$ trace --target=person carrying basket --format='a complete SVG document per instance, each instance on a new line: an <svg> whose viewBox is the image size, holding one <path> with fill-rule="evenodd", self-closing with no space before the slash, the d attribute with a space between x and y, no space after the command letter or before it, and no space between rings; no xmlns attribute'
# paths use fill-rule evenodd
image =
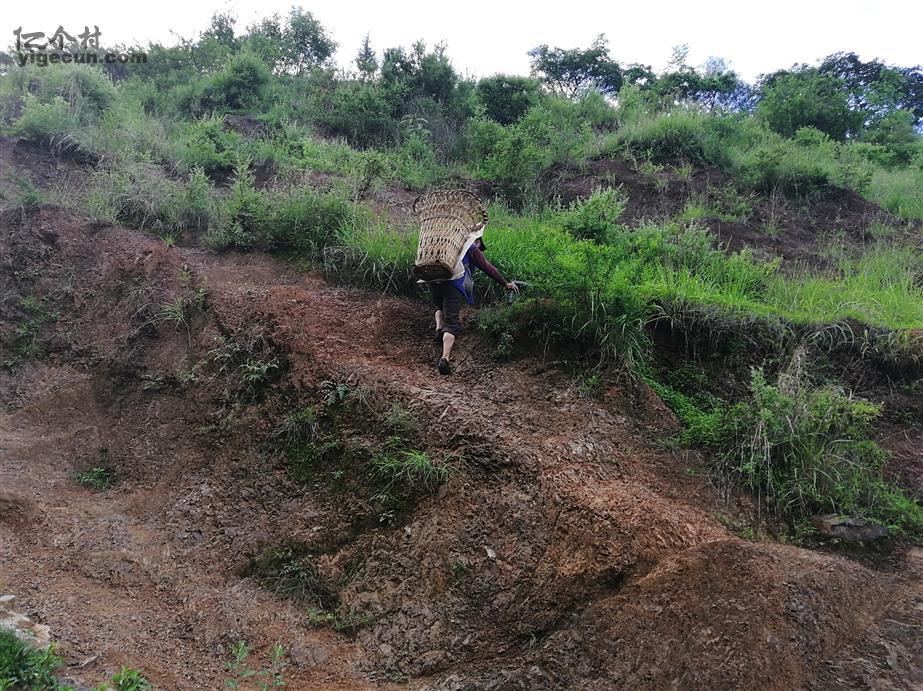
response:
<svg viewBox="0 0 923 691"><path fill-rule="evenodd" d="M414 210L421 218L420 242L414 271L420 280L429 284L432 302L435 307L435 336L442 346L441 356L436 366L441 375L452 373L451 352L461 329L460 313L463 300L474 305L474 292L473 267L479 268L497 283L514 292L519 292L518 284L507 280L483 255L486 248L482 235L487 222L487 212L479 198L463 190L435 191L414 201Z"/></svg>

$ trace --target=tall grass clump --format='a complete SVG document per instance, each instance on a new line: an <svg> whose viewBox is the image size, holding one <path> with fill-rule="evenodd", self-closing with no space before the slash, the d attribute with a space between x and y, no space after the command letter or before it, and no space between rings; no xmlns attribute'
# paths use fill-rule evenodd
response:
<svg viewBox="0 0 923 691"><path fill-rule="evenodd" d="M756 493L762 505L777 516L796 522L821 513L841 513L882 523L899 534L921 534L923 530L923 508L884 476L883 469L888 454L872 440L872 426L880 411L879 407L833 386L812 387L807 381L800 352L774 385L769 383L760 369L753 372L749 399L730 407L720 422L718 474L724 478L734 478Z"/></svg>
<svg viewBox="0 0 923 691"><path fill-rule="evenodd" d="M878 169L873 173L866 195L872 200L901 218L918 221L923 221L923 160L917 168L910 167L903 169Z"/></svg>

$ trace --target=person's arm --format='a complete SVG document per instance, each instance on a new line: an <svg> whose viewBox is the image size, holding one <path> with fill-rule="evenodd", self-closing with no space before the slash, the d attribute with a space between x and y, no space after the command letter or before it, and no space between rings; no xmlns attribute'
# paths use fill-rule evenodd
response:
<svg viewBox="0 0 923 691"><path fill-rule="evenodd" d="M489 262L480 248L476 246L472 246L472 260L475 265L483 271L491 278L503 286L508 287L509 283L495 267Z"/></svg>

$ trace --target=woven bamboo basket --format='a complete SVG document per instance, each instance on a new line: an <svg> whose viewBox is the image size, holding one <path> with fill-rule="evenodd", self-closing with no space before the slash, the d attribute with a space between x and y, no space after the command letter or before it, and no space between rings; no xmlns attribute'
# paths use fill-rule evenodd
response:
<svg viewBox="0 0 923 691"><path fill-rule="evenodd" d="M413 212L420 220L419 244L414 269L415 276L422 281L447 280L461 276L465 271L461 259L476 239L482 236L488 220L487 212L483 203L475 194L462 190L440 190L418 197L413 204Z"/></svg>

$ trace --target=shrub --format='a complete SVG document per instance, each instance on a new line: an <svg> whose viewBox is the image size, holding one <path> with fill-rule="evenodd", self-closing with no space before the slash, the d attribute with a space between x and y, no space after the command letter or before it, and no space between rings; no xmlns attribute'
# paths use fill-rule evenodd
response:
<svg viewBox="0 0 923 691"><path fill-rule="evenodd" d="M807 385L797 354L795 364L780 376L776 385L769 384L760 369L753 372L750 399L729 409L722 422L720 472L739 477L743 484L754 491L780 516L796 521L824 512L844 513L884 523L897 532L920 533L923 529L923 509L883 477L883 467L887 454L871 439L873 422L880 412L879 407L830 386L815 388Z"/></svg>
<svg viewBox="0 0 923 691"><path fill-rule="evenodd" d="M180 137L179 159L188 169L199 167L210 175L228 171L235 165L240 136L224 129L222 119L218 117L202 118L186 127Z"/></svg>
<svg viewBox="0 0 923 691"><path fill-rule="evenodd" d="M530 78L505 75L497 75L479 81L477 87L477 95L487 117L502 125L510 125L520 120L527 111L538 102L540 91L539 81Z"/></svg>
<svg viewBox="0 0 923 691"><path fill-rule="evenodd" d="M217 212L210 184L202 171L193 170L187 183L168 178L159 167L149 163L134 162L101 165L89 177L85 203L87 212L95 218L113 223L121 223L134 228L159 232L207 227L216 218Z"/></svg>
<svg viewBox="0 0 923 691"><path fill-rule="evenodd" d="M397 122L393 118L392 107L383 88L376 84L357 82L345 82L337 85L324 109L318 119L332 134L345 137L352 146L365 147L393 142L398 136Z"/></svg>
<svg viewBox="0 0 923 691"><path fill-rule="evenodd" d="M35 92L41 101L48 102L60 97L76 112L87 118L97 116L112 107L118 99L117 90L108 76L95 66L70 64L54 66L42 69L38 78L34 80Z"/></svg>
<svg viewBox="0 0 923 691"><path fill-rule="evenodd" d="M558 221L565 230L578 239L589 239L598 242L605 242L610 235L618 228L617 222L627 203L627 196L619 189L606 188L594 190L590 197L583 200L574 201L567 210L559 214Z"/></svg>
<svg viewBox="0 0 923 691"><path fill-rule="evenodd" d="M73 141L73 135L80 125L79 119L70 108L65 100L61 96L54 97L51 101L43 103L30 93L24 97L22 114L13 126L13 133L55 148L66 145Z"/></svg>
<svg viewBox="0 0 923 691"><path fill-rule="evenodd" d="M656 161L673 161L680 159L703 163L708 161L705 140L708 136L706 121L703 117L691 114L677 112L650 118L642 118L626 125L619 133L619 141L630 152L644 156Z"/></svg>

